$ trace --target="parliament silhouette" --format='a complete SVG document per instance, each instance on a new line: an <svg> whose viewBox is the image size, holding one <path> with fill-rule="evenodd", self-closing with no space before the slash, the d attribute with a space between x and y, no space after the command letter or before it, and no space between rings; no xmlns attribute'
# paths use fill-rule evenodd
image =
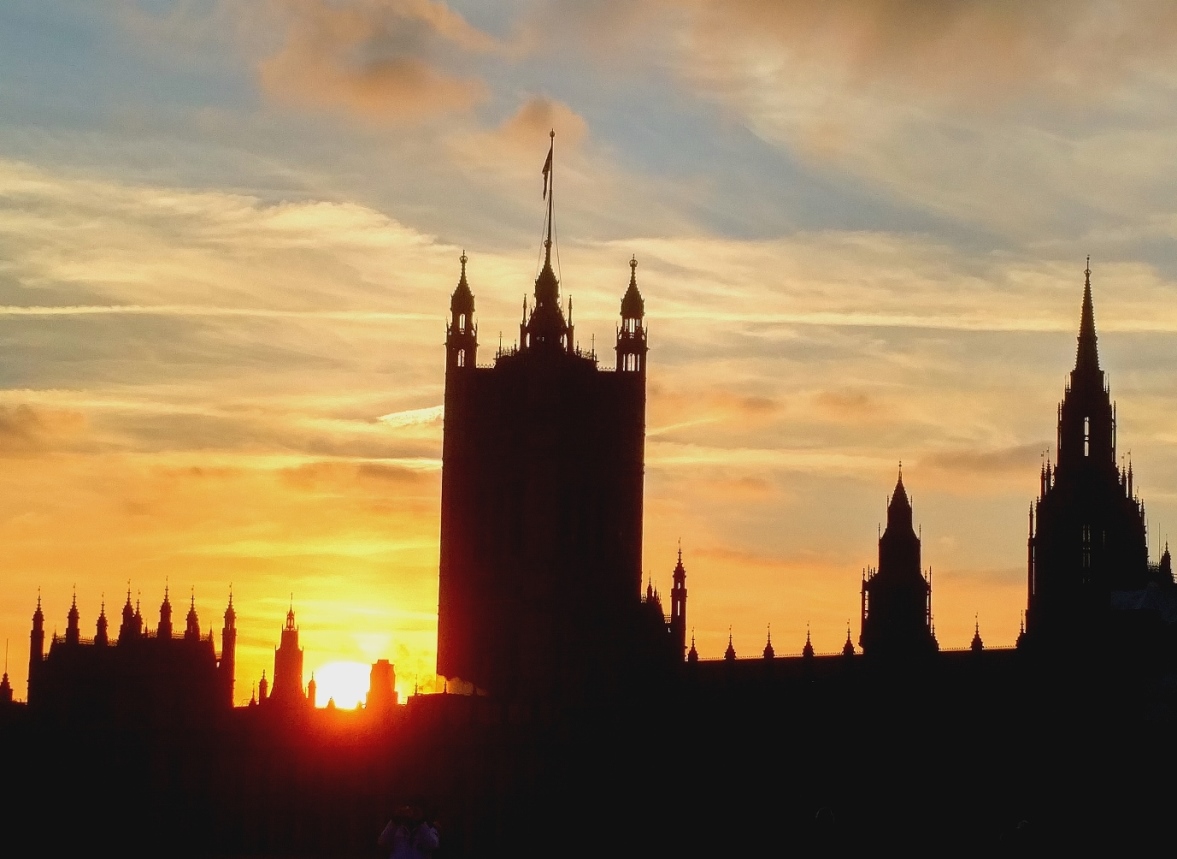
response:
<svg viewBox="0 0 1177 859"><path fill-rule="evenodd" d="M444 692L396 700L394 665L374 664L367 706L355 711L317 707L314 678L305 684L293 603L281 628L272 675L259 678L250 706L234 707L236 615L229 595L217 652L213 633L202 634L193 594L182 633L175 632L166 588L155 629L149 629L129 588L116 637L100 607L94 638L83 638L77 600L68 609L65 635L45 642L45 616L39 599L31 623L27 703L16 702L6 673L0 686L0 730L6 775L20 789L4 807L13 822L43 815L48 804L68 827L51 850L111 844L132 855L166 844L168 852L192 855L368 855L392 807L409 800L441 818L445 855L680 854L753 851L832 853L885 846L954 853L1017 851L1111 839L1122 846L1162 831L1173 791L1150 775L1171 772L1177 663L1177 595L1168 548L1150 564L1143 502L1135 495L1132 469L1117 460L1116 413L1098 354L1090 265L1085 272L1075 362L1058 411L1058 449L1041 470L1039 497L1030 505L1025 621L1015 648L986 647L979 626L968 650L941 650L934 632L932 574L921 566L921 539L901 467L889 500L876 564L862 573L858 638L850 627L841 653L817 655L808 636L795 655L779 655L769 634L762 651L740 657L730 636L723 657L702 658L688 634L687 567L679 548L667 610L652 583L642 588L643 485L648 340L635 258L622 297L611 368L576 343L571 300L563 304L553 262L550 156L543 260L515 344L480 365L475 300L464 252L446 331L437 672L450 680Z"/></svg>

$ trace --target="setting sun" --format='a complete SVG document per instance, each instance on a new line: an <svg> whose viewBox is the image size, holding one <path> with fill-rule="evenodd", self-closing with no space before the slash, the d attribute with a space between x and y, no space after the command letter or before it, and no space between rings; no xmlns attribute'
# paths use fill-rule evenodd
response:
<svg viewBox="0 0 1177 859"><path fill-rule="evenodd" d="M367 664L350 661L336 661L321 665L314 670L313 676L317 686L316 695L316 705L324 708L332 699L337 707L351 709L362 705L365 701L369 686L371 667Z"/></svg>

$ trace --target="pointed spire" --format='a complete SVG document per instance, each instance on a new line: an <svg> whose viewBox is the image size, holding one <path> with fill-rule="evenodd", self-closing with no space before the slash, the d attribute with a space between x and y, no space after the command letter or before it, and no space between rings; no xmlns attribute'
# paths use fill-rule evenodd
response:
<svg viewBox="0 0 1177 859"><path fill-rule="evenodd" d="M912 528L912 507L903 482L902 465L900 461L896 487L888 503L887 518L887 529L890 530L894 526Z"/></svg>
<svg viewBox="0 0 1177 859"><path fill-rule="evenodd" d="M807 631L805 644L802 651L802 656L808 659L814 657L814 649L812 645L809 625L807 622Z"/></svg>
<svg viewBox="0 0 1177 859"><path fill-rule="evenodd" d="M975 633L970 645L970 650L973 652L980 652L985 648L979 630L979 615L975 615Z"/></svg>
<svg viewBox="0 0 1177 859"><path fill-rule="evenodd" d="M631 270L631 276L628 287L621 301L621 315L623 319L642 319L644 315L644 301L638 288L636 280L636 268L638 263L634 255L629 262Z"/></svg>
<svg viewBox="0 0 1177 859"><path fill-rule="evenodd" d="M850 620L847 624L847 637L842 652L843 656L849 657L854 656L856 652L852 640Z"/></svg>
<svg viewBox="0 0 1177 859"><path fill-rule="evenodd" d="M734 647L731 629L729 625L729 639L728 646L725 652L724 657L725 660L731 662L735 661L736 657L736 653Z"/></svg>
<svg viewBox="0 0 1177 859"><path fill-rule="evenodd" d="M763 652L763 658L768 659L773 659L775 656L775 652L771 640L771 625L769 624L768 629L766 645Z"/></svg>
<svg viewBox="0 0 1177 859"><path fill-rule="evenodd" d="M460 278L451 298L451 312L456 317L465 315L465 324L469 326L474 309L474 297L467 281L466 266L468 258L464 250L459 258L461 269Z"/></svg>
<svg viewBox="0 0 1177 859"><path fill-rule="evenodd" d="M1088 256L1085 272L1085 283L1083 296L1080 327L1078 337L1077 354L1074 375L1081 375L1100 372L1099 365L1090 276L1090 256Z"/></svg>
<svg viewBox="0 0 1177 859"><path fill-rule="evenodd" d="M691 646L687 655L687 659L688 663L698 663L698 653L696 648L694 631L692 629Z"/></svg>

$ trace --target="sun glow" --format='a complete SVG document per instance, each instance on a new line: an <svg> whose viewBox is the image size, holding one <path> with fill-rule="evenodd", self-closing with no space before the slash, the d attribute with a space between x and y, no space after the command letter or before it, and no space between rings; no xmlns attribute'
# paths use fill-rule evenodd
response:
<svg viewBox="0 0 1177 859"><path fill-rule="evenodd" d="M324 708L332 699L338 708L355 708L365 703L370 681L371 665L350 661L335 661L319 666L312 672L317 686L316 695L316 705Z"/></svg>

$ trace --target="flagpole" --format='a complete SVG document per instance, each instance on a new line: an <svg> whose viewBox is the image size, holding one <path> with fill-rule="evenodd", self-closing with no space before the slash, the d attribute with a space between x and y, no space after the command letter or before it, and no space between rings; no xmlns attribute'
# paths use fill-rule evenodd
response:
<svg viewBox="0 0 1177 859"><path fill-rule="evenodd" d="M554 189L554 141L555 133L553 128L550 132L550 149L548 158L549 168L549 174L547 178L548 190L547 236L545 242L546 260L550 265L550 257L552 242L552 224Z"/></svg>

